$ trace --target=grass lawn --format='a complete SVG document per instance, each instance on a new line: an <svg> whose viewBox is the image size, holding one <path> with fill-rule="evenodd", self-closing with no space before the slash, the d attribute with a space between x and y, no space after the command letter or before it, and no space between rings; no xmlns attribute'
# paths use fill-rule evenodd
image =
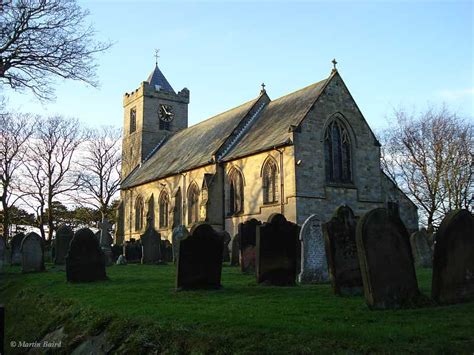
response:
<svg viewBox="0 0 474 355"><path fill-rule="evenodd" d="M35 274L22 274L19 267L6 267L0 277L0 303L6 304L6 353L14 353L19 350L8 347L11 340L34 341L63 325L68 336L62 351L67 352L88 336L99 334L105 330L108 338L118 352L128 352L141 349L145 352L209 352L276 353L429 352L474 353L474 302L448 306L436 306L429 303L420 308L383 311L369 311L363 297L338 297L333 295L330 285L283 287L257 286L254 276L242 275L236 267L224 266L222 276L223 289L214 291L174 291L175 269L173 265L159 266L127 265L107 268L108 281L88 284L67 284L64 270L49 265L47 272ZM421 293L430 296L431 270L420 268L417 272Z"/></svg>

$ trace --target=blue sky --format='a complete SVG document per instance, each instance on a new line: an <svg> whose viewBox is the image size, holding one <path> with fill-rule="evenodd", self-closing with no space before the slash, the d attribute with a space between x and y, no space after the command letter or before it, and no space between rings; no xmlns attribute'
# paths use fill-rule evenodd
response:
<svg viewBox="0 0 474 355"><path fill-rule="evenodd" d="M281 1L243 2L159 1L79 1L81 5L92 12L89 18L96 30L98 39L114 41L114 47L98 56L100 88L95 89L76 82L58 81L56 85L56 102L41 104L30 93L14 94L7 90L11 108L43 114L60 114L77 117L87 125L113 125L121 127L123 122L122 95L136 89L154 67L154 49L160 48L159 67L177 92L186 86L192 94L189 109L190 125L252 99L258 95L261 83L265 82L267 91L271 98L279 97L327 77L332 67L331 60L337 58L339 71L369 124L376 129L386 126L386 117L397 107L424 109L429 104L445 103L465 117L474 118L474 75L473 64L474 10L472 1L403 1L399 2L373 1L368 2L330 1L285 2Z"/></svg>

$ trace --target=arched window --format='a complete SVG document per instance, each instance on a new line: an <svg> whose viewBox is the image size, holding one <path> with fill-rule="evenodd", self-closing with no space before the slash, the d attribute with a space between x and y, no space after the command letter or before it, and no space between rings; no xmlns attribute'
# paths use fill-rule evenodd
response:
<svg viewBox="0 0 474 355"><path fill-rule="evenodd" d="M169 213L169 197L167 192L166 191L162 191L160 195L159 202L159 227L162 228L167 228L169 223L168 219Z"/></svg>
<svg viewBox="0 0 474 355"><path fill-rule="evenodd" d="M142 230L143 226L144 218L144 201L142 197L138 196L135 202L135 230L138 231Z"/></svg>
<svg viewBox="0 0 474 355"><path fill-rule="evenodd" d="M190 187L188 191L188 224L194 223L198 221L199 215L199 190L195 183L193 183Z"/></svg>
<svg viewBox="0 0 474 355"><path fill-rule="evenodd" d="M229 212L231 215L236 214L243 212L243 204L244 200L243 187L243 179L241 174L239 170L233 168L229 175Z"/></svg>
<svg viewBox="0 0 474 355"><path fill-rule="evenodd" d="M147 221L146 225L147 229L149 227L154 228L155 224L154 225L155 216L154 205L155 207L154 200L154 195L152 194L149 199L147 205L148 203L147 216Z"/></svg>
<svg viewBox="0 0 474 355"><path fill-rule="evenodd" d="M136 128L136 108L134 107L130 109L130 133L131 133L135 132Z"/></svg>
<svg viewBox="0 0 474 355"><path fill-rule="evenodd" d="M262 180L263 190L263 200L264 204L269 204L274 203L278 201L277 180L278 175L276 163L273 159L268 159L265 163L262 172L262 176L263 182Z"/></svg>
<svg viewBox="0 0 474 355"><path fill-rule="evenodd" d="M182 224L182 199L181 188L178 188L178 189L174 197L173 221L173 228L178 226Z"/></svg>
<svg viewBox="0 0 474 355"><path fill-rule="evenodd" d="M341 183L348 183L352 182L351 163L351 148L349 134L347 130L339 120L333 120L328 126L325 132L324 143L324 149L326 172L326 178L328 182Z"/></svg>

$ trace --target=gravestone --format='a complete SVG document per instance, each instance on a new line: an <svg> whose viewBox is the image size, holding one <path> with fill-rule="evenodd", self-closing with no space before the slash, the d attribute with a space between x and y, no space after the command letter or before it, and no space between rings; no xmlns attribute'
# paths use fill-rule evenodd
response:
<svg viewBox="0 0 474 355"><path fill-rule="evenodd" d="M112 248L112 257L114 262L116 262L119 256L122 255L123 255L123 245L113 244L111 250Z"/></svg>
<svg viewBox="0 0 474 355"><path fill-rule="evenodd" d="M410 237L410 241L412 252L414 258L415 264L419 267L428 268L432 268L432 252L431 248L429 244L428 237L425 229L424 228L419 231L412 233Z"/></svg>
<svg viewBox="0 0 474 355"><path fill-rule="evenodd" d="M256 251L256 275L257 283L263 283L280 286L291 285L295 285L297 265L297 248L299 231L300 229L298 225L287 221L285 217L281 214L272 214L269 218L267 223L257 226Z"/></svg>
<svg viewBox="0 0 474 355"><path fill-rule="evenodd" d="M356 240L356 229L357 221L350 207L346 206L339 206L336 210L331 220L323 224L323 232L325 239L326 253L328 261L328 268L333 289L336 295L358 295L363 293L363 285L357 251Z"/></svg>
<svg viewBox="0 0 474 355"><path fill-rule="evenodd" d="M444 218L437 232L434 250L432 282L432 298L439 303L453 303L474 300L474 216L468 211L463 209L453 211L447 214Z"/></svg>
<svg viewBox="0 0 474 355"><path fill-rule="evenodd" d="M230 265L233 266L238 266L240 263L239 259L240 255L240 235L236 234L231 240L229 243L230 247Z"/></svg>
<svg viewBox="0 0 474 355"><path fill-rule="evenodd" d="M161 248L161 236L159 232L158 232L149 224L145 232L140 239L142 247L142 253L141 264L157 264L162 261Z"/></svg>
<svg viewBox="0 0 474 355"><path fill-rule="evenodd" d="M301 271L297 278L300 283L323 283L329 281L329 277L325 247L321 223L321 219L317 215L313 214L305 220L299 234L299 239L301 242Z"/></svg>
<svg viewBox="0 0 474 355"><path fill-rule="evenodd" d="M180 250L179 245L180 240L184 239L185 238L189 235L189 232L184 225L179 225L173 229L172 234L172 241L173 255L173 259L174 263L176 263L178 259L179 251Z"/></svg>
<svg viewBox="0 0 474 355"><path fill-rule="evenodd" d="M21 255L21 243L24 237L25 237L24 233L19 233L14 236L13 237L10 242L11 256L11 265L21 265L21 260L22 262Z"/></svg>
<svg viewBox="0 0 474 355"><path fill-rule="evenodd" d="M224 248L223 246L223 256L222 261L225 262L229 262L230 260L230 253L229 244L231 240L231 238L230 234L226 231L225 230L219 233L223 234L222 235Z"/></svg>
<svg viewBox="0 0 474 355"><path fill-rule="evenodd" d="M109 266L113 264L113 258L111 246L113 242L113 238L109 231L110 230L112 226L107 219L108 218L103 217L102 222L98 223L98 227L100 228L100 246L104 253L105 261L106 265Z"/></svg>
<svg viewBox="0 0 474 355"><path fill-rule="evenodd" d="M357 225L356 234L356 242L366 301L369 307L378 309L397 308L412 304L419 294L413 259L407 230L400 218L383 208L377 208L364 215Z"/></svg>
<svg viewBox="0 0 474 355"><path fill-rule="evenodd" d="M74 233L71 227L66 225L62 225L57 229L56 233L54 249L54 263L57 265L61 265L65 264L65 258L69 249L70 243L74 235Z"/></svg>
<svg viewBox="0 0 474 355"><path fill-rule="evenodd" d="M128 263L141 263L142 253L142 247L140 242L135 240L136 239L132 238L130 240L125 242L124 247L124 255Z"/></svg>
<svg viewBox="0 0 474 355"><path fill-rule="evenodd" d="M222 255L223 251L223 234L216 232L209 224L199 223L193 226L189 235L179 242L179 248L176 278L176 288L179 290L185 289L216 288L221 288Z"/></svg>
<svg viewBox="0 0 474 355"><path fill-rule="evenodd" d="M116 265L126 265L127 263L127 261L125 257L123 256L125 255L119 255L116 261Z"/></svg>
<svg viewBox="0 0 474 355"><path fill-rule="evenodd" d="M33 232L29 232L23 239L21 245L22 266L22 270L24 273L29 272L39 272L45 270L44 261L44 246L43 239L37 234Z"/></svg>
<svg viewBox="0 0 474 355"><path fill-rule="evenodd" d="M166 239L163 239L161 243L161 247L162 257L164 262L173 262L173 252L172 245L170 241Z"/></svg>
<svg viewBox="0 0 474 355"><path fill-rule="evenodd" d="M106 274L104 254L96 237L90 229L86 228L83 228L76 231L70 244L69 252L66 257L66 271L67 281L72 282L87 282L105 280L107 279Z"/></svg>
<svg viewBox="0 0 474 355"><path fill-rule="evenodd" d="M6 263L6 245L5 240L1 235L0 238L0 272L2 271L4 263L5 265Z"/></svg>
<svg viewBox="0 0 474 355"><path fill-rule="evenodd" d="M241 272L248 273L255 273L256 253L256 234L257 226L262 224L261 222L253 218L243 223L240 223L238 227L240 244L240 266Z"/></svg>

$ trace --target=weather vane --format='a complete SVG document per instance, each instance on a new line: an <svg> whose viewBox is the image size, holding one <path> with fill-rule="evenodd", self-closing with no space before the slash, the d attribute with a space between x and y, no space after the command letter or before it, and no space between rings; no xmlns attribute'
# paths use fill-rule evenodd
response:
<svg viewBox="0 0 474 355"><path fill-rule="evenodd" d="M160 57L159 54L160 49L159 51L159 49L155 49L155 62L157 67L158 63L158 58Z"/></svg>

